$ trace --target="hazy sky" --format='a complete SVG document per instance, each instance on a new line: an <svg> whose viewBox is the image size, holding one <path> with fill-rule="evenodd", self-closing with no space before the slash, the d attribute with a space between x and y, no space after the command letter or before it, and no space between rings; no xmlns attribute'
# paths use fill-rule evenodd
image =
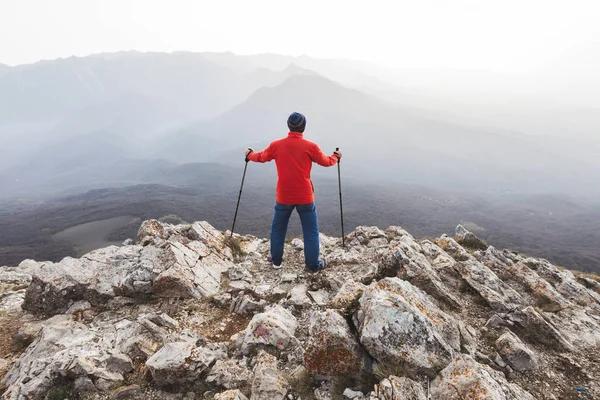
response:
<svg viewBox="0 0 600 400"><path fill-rule="evenodd" d="M75 55L134 49L144 51L231 51L240 54L269 52L292 55L306 54L317 57L362 59L394 67L483 69L504 72L529 71L600 41L600 0L360 0L305 0L301 1L265 0L0 0L0 62L13 65Z"/></svg>

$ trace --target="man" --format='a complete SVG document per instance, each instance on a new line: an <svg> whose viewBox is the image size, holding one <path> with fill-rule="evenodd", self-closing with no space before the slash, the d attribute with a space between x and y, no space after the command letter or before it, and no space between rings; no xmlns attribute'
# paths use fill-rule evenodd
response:
<svg viewBox="0 0 600 400"><path fill-rule="evenodd" d="M324 268L326 262L318 259L320 250L318 220L314 200L314 189L310 178L310 174L313 162L326 167L333 166L341 159L342 155L341 151L336 151L330 156L325 155L317 145L303 138L306 122L304 115L294 112L289 117L287 123L290 131L287 137L273 142L263 151L255 153L250 147L245 150L246 160L263 163L275 159L278 175L278 180L276 188L276 200L271 232L271 257L274 269L281 268L287 227L292 212L295 208L299 214L302 226L304 241L304 251L306 267L310 272L317 272Z"/></svg>

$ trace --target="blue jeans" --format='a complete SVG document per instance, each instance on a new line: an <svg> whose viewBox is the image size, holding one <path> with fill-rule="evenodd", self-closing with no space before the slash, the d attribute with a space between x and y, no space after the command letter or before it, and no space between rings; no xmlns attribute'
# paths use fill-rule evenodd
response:
<svg viewBox="0 0 600 400"><path fill-rule="evenodd" d="M300 217L302 227L304 242L304 251L306 267L312 270L317 270L322 263L318 259L320 250L318 220L314 201L313 203L298 205L289 205L276 202L274 209L275 210L272 224L271 235L271 256L273 264L280 265L283 258L285 240L289 219L295 207Z"/></svg>

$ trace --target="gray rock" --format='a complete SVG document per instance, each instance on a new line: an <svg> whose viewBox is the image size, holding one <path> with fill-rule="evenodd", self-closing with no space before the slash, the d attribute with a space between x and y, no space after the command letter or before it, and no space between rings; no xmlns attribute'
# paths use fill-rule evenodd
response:
<svg viewBox="0 0 600 400"><path fill-rule="evenodd" d="M249 282L253 281L252 280L252 275L248 269L242 264L235 264L229 269L228 273L229 279L232 281L241 280Z"/></svg>
<svg viewBox="0 0 600 400"><path fill-rule="evenodd" d="M467 355L463 355L453 360L440 374L431 384L431 398L434 400L455 400L470 398L475 394L485 393L485 399L510 400L534 400L533 396L514 383L509 383L502 373L494 370L488 366L480 364Z"/></svg>
<svg viewBox="0 0 600 400"><path fill-rule="evenodd" d="M185 384L197 381L201 376L210 366L215 359L215 355L213 351L203 347L195 348L190 342L175 342L171 343L167 343L157 352L147 360L146 365L151 373L153 380L157 386L161 387L179 384Z"/></svg>
<svg viewBox="0 0 600 400"><path fill-rule="evenodd" d="M214 400L248 400L248 398L240 391L236 389L237 390L230 390L216 394L215 393Z"/></svg>
<svg viewBox="0 0 600 400"><path fill-rule="evenodd" d="M409 283L396 278L387 278L368 286L360 300L360 307L356 317L360 341L367 350L386 370L402 372L406 374L423 373L433 376L451 362L455 352L460 351L460 335L457 321L442 311L429 300L424 293Z"/></svg>
<svg viewBox="0 0 600 400"><path fill-rule="evenodd" d="M253 314L264 311L265 307L267 303L264 299L257 301L253 299L250 295L246 295L241 293L231 302L230 309L231 312L235 312L237 314L244 315Z"/></svg>
<svg viewBox="0 0 600 400"><path fill-rule="evenodd" d="M352 399L361 399L365 396L364 395L362 392L353 390L349 388L346 388L343 393L343 395L345 398Z"/></svg>
<svg viewBox="0 0 600 400"><path fill-rule="evenodd" d="M546 321L540 314L531 307L526 308L512 312L507 317L519 330L519 335L534 343L539 343L565 351L570 351L574 349L573 345L565 339L563 335L553 326Z"/></svg>
<svg viewBox="0 0 600 400"><path fill-rule="evenodd" d="M349 281L345 282L331 301L330 303L330 307L341 310L345 312L358 308L359 300L363 293L366 288L364 284L355 282L353 279Z"/></svg>
<svg viewBox="0 0 600 400"><path fill-rule="evenodd" d="M398 399L415 400L428 400L425 392L420 384L406 377L401 377L391 376L388 378L383 380L377 385L375 385L375 389L370 396L370 400L394 400Z"/></svg>
<svg viewBox="0 0 600 400"><path fill-rule="evenodd" d="M165 238L165 231L163 225L158 221L153 219L151 220L147 220L142 223L139 229L137 235L137 239L139 243L148 237L152 238L154 237Z"/></svg>
<svg viewBox="0 0 600 400"><path fill-rule="evenodd" d="M499 353L514 370L519 371L523 371L536 370L538 367L538 359L534 352L530 349L516 336L509 331L501 336L496 341L496 347Z"/></svg>
<svg viewBox="0 0 600 400"><path fill-rule="evenodd" d="M290 296L288 300L287 299L287 304L299 307L305 307L311 305L311 300L307 294L307 284L299 284L301 285L294 286L290 292Z"/></svg>
<svg viewBox="0 0 600 400"><path fill-rule="evenodd" d="M261 352L256 359L256 363L254 369L254 378L252 382L252 387L250 400L283 400L288 391L289 384L282 373L277 369L277 359L273 356L265 352Z"/></svg>
<svg viewBox="0 0 600 400"><path fill-rule="evenodd" d="M122 343L118 328L111 321L99 325L95 324L89 326L73 321L70 315L57 315L39 324L37 337L25 351L4 378L3 383L7 388L4 395L7 399L30 398L40 398L61 379L66 378L74 381L79 378L88 378L94 381L96 389L102 390L104 382L110 386L123 382L122 370L110 361L116 357L124 358L119 349ZM79 381L81 391L94 391L86 380ZM128 321L129 325L137 323Z"/></svg>
<svg viewBox="0 0 600 400"><path fill-rule="evenodd" d="M469 248L483 250L487 249L488 245L483 240L479 239L476 235L469 231L460 224L455 228L455 235L459 240L462 245Z"/></svg>
<svg viewBox="0 0 600 400"><path fill-rule="evenodd" d="M264 313L256 314L252 319L245 330L239 336L240 341L239 346L244 354L248 354L257 346L263 345L270 346L280 350L287 349L298 345L298 341L294 336L297 325L297 320L290 312L278 304L277 306L267 309Z"/></svg>
<svg viewBox="0 0 600 400"><path fill-rule="evenodd" d="M314 312L310 314L309 339L304 354L304 365L308 371L314 374L328 376L357 374L363 367L365 355L360 345L351 331L344 317L333 310L327 310L323 312Z"/></svg>
<svg viewBox="0 0 600 400"><path fill-rule="evenodd" d="M475 260L471 259L466 261L457 263L455 267L466 282L485 299L492 309L498 312L509 312L524 305L524 300L515 290L499 279L497 275L486 266Z"/></svg>
<svg viewBox="0 0 600 400"><path fill-rule="evenodd" d="M252 378L252 373L247 366L247 361L245 358L241 360L234 359L224 360L217 360L213 367L211 369L206 379L206 382L217 385L226 389L243 388L241 387L250 386L250 382Z"/></svg>
<svg viewBox="0 0 600 400"><path fill-rule="evenodd" d="M587 306L591 306L600 311L600 295L594 291L587 288L578 282L572 272L567 270L561 270L547 261L542 259L526 258L523 263L537 272L537 274L544 278L551 283L561 295L583 307Z"/></svg>
<svg viewBox="0 0 600 400"><path fill-rule="evenodd" d="M304 244L302 240L298 238L294 238L291 242L291 246L297 250L303 250L304 248Z"/></svg>
<svg viewBox="0 0 600 400"><path fill-rule="evenodd" d="M410 236L406 235L392 242L389 247L381 251L381 265L387 276L397 276L412 283L438 300L443 302L452 308L460 309L461 305L460 301L448 290L442 282L436 271L431 265L424 254L420 245Z"/></svg>

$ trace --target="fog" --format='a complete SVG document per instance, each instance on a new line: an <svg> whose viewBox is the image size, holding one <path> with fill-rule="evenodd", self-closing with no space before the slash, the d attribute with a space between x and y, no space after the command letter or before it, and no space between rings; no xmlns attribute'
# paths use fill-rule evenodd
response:
<svg viewBox="0 0 600 400"><path fill-rule="evenodd" d="M317 142L327 153L340 146L345 152L346 179L419 184L439 188L477 190L487 193L541 193L593 196L599 194L600 168L600 141L596 133L600 122L600 94L597 77L579 72L598 60L598 46L591 46L588 50L542 74L509 74L496 72L420 69L391 69L364 62L266 54L241 56L230 53L158 53L124 52L69 58L5 68L0 73L0 180L3 200L19 196L43 198L95 188L147 183L148 176L137 173L144 166L173 165L197 162L214 162L228 166L239 166L242 150L249 144L258 149L287 133L286 118L294 110L305 113L308 121L306 137Z"/></svg>

